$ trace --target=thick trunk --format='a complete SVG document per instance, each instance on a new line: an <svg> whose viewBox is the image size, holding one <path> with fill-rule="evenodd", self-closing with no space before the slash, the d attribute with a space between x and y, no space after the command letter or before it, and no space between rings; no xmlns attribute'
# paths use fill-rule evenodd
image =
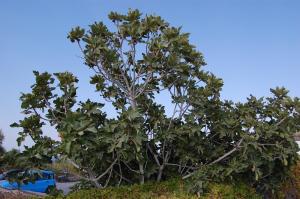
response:
<svg viewBox="0 0 300 199"><path fill-rule="evenodd" d="M145 180L144 171L144 164L140 161L138 161L139 167L139 174L140 172L139 177L140 184L144 184ZM135 109L136 109L136 101L132 99L131 104L132 108Z"/></svg>
<svg viewBox="0 0 300 199"><path fill-rule="evenodd" d="M139 175L140 184L144 184L145 180L144 173L144 167L143 163L139 162L139 167L140 177Z"/></svg>
<svg viewBox="0 0 300 199"><path fill-rule="evenodd" d="M99 184L97 180L93 180L94 185L95 183L96 188L102 188L102 185L100 183Z"/></svg>
<svg viewBox="0 0 300 199"><path fill-rule="evenodd" d="M158 182L162 181L161 180L164 168L164 165L161 165L159 168L158 175L157 176L157 180L156 178L157 182Z"/></svg>

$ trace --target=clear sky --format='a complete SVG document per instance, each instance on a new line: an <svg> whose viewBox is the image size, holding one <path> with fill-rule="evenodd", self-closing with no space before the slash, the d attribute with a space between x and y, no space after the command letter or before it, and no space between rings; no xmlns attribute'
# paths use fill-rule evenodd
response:
<svg viewBox="0 0 300 199"><path fill-rule="evenodd" d="M108 1L84 0L53 0L49 1L31 0L0 0L0 128L4 131L5 137L4 145L8 150L16 146L17 129L10 129L9 124L22 118L19 99L20 93L28 91L33 81L32 70L47 71L51 72L68 71L72 72L79 77L79 96L81 100L89 97L96 98L93 87L88 84L90 72L87 68L83 66L77 46L69 42L66 37L71 28L78 25L86 27L95 21L103 21L108 24L107 15L110 11L126 12L130 8L138 8L144 13L160 15L174 26L182 26L184 31L191 33L191 41L204 55L208 64L205 68L223 79L225 83L221 97L238 101L244 101L249 94L260 96L268 96L270 87L283 86L289 89L292 96L300 96L300 0L178 0L112 0ZM110 115L110 109L107 110Z"/></svg>

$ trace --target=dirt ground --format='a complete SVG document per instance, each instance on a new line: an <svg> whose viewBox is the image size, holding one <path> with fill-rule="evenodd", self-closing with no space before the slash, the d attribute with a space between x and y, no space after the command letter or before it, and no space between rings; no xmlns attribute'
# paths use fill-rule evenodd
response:
<svg viewBox="0 0 300 199"><path fill-rule="evenodd" d="M28 199L34 196L41 196L41 197L45 195L43 194L39 194L28 192L24 192L16 190L8 190L1 188L0 189L0 199Z"/></svg>

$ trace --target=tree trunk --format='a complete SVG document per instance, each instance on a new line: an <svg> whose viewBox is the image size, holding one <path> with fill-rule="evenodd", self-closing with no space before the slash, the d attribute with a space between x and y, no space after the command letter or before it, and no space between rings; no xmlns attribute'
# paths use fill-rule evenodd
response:
<svg viewBox="0 0 300 199"><path fill-rule="evenodd" d="M144 173L144 167L143 163L139 162L139 166L140 176L139 175L140 184L144 184L145 180Z"/></svg>
<svg viewBox="0 0 300 199"><path fill-rule="evenodd" d="M164 165L161 165L159 168L159 169L156 181L159 182L161 181L163 170L164 169Z"/></svg>
<svg viewBox="0 0 300 199"><path fill-rule="evenodd" d="M140 184L144 184L145 180L144 171L144 164L140 161L138 159L139 169L139 174L140 172L139 177ZM136 109L136 100L135 102L134 97L131 101L131 105L133 109Z"/></svg>
<svg viewBox="0 0 300 199"><path fill-rule="evenodd" d="M97 180L93 180L94 185L95 183L96 188L102 188L102 185L100 183L99 184Z"/></svg>

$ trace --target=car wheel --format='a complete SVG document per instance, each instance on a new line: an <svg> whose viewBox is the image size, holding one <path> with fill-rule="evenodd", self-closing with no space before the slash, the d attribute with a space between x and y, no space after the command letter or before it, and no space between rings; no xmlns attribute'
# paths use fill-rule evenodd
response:
<svg viewBox="0 0 300 199"><path fill-rule="evenodd" d="M48 186L45 192L45 193L50 194L52 190L53 191L55 188L55 186Z"/></svg>

